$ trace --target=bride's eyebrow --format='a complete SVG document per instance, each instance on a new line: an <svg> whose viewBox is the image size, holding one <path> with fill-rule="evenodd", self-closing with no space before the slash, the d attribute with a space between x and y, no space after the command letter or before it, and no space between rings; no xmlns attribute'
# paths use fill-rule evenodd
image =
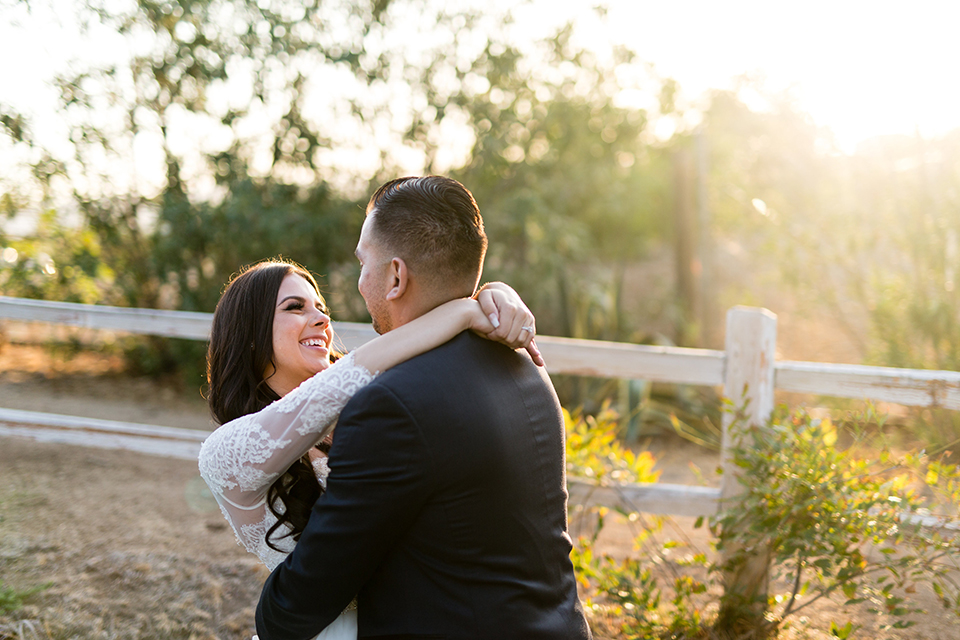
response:
<svg viewBox="0 0 960 640"><path fill-rule="evenodd" d="M305 305L305 298L298 296L288 296L283 299L277 304L278 307L282 305L289 300L294 300L299 302Z"/></svg>

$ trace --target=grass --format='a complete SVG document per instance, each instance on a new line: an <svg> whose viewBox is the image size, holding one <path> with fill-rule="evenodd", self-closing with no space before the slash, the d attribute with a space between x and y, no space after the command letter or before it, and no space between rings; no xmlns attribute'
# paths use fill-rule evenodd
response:
<svg viewBox="0 0 960 640"><path fill-rule="evenodd" d="M22 590L7 586L0 580L0 615L5 615L13 613L17 611L23 607L25 601L31 597L49 588L53 583L46 583Z"/></svg>

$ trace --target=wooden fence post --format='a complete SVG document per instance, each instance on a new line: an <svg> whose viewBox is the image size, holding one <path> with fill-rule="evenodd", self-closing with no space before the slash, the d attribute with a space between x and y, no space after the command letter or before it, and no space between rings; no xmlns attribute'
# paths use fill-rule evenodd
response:
<svg viewBox="0 0 960 640"><path fill-rule="evenodd" d="M743 490L737 477L745 471L733 464L731 451L739 442L740 432L731 433L731 427L739 410L746 406L743 416L747 425L765 424L770 418L774 405L774 389L776 330L776 316L769 310L739 306L728 310L726 323L724 395L733 404L724 411L721 454L723 471L721 494L721 509L724 501L738 495ZM769 572L769 552L759 548L745 562L724 574L724 596L721 603L720 619L733 622L745 615L749 617L761 617L766 609ZM726 548L720 561L725 561L735 553L736 549Z"/></svg>

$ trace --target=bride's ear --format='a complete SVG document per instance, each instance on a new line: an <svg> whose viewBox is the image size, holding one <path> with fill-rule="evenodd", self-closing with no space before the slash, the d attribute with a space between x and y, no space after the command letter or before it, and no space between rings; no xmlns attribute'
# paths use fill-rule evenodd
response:
<svg viewBox="0 0 960 640"><path fill-rule="evenodd" d="M391 282L386 295L386 299L391 301L396 300L402 297L406 291L409 283L409 273L405 261L401 258L396 257L392 259L389 267L390 271Z"/></svg>

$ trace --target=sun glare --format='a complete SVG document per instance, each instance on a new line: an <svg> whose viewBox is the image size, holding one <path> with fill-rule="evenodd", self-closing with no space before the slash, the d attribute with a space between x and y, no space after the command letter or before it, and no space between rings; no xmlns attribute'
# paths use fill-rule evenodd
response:
<svg viewBox="0 0 960 640"><path fill-rule="evenodd" d="M630 46L660 74L677 80L690 107L697 107L703 94L713 88L734 88L743 77L759 79L768 91L787 92L817 123L831 129L842 149L851 152L861 140L880 135L897 134L935 136L960 126L960 84L956 81L960 50L956 27L960 22L960 3L949 0L921 0L910 3L854 0L781 3L755 0L654 2L635 0L613 0L605 17L599 18L580 1L537 0L538 14L562 23L566 17L560 7L578 14L577 25L595 46L602 47L621 42Z"/></svg>

